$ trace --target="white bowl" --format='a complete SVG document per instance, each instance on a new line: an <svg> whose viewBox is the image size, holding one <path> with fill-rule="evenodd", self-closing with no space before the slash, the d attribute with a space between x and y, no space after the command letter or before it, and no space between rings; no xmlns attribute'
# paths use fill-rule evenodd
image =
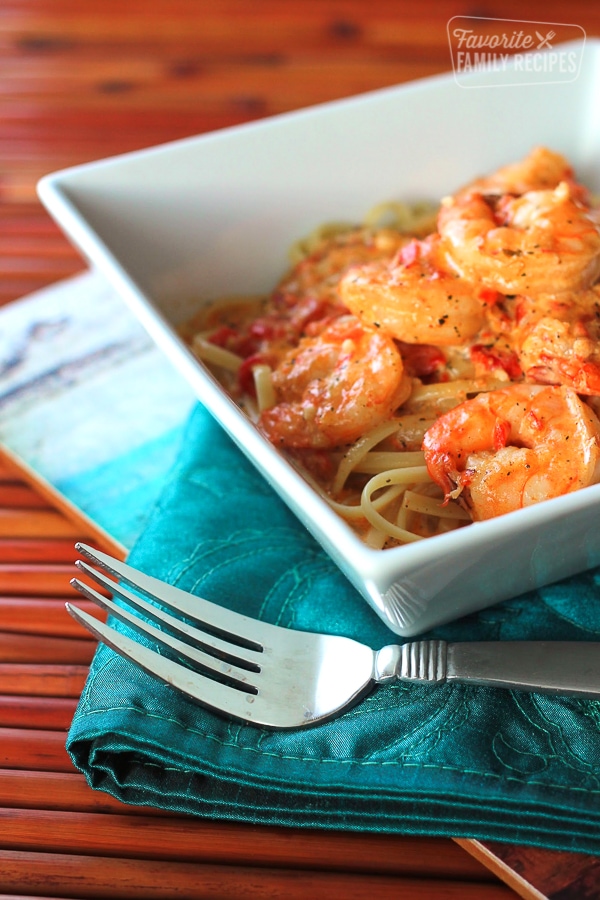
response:
<svg viewBox="0 0 600 900"><path fill-rule="evenodd" d="M42 201L83 255L105 274L214 415L393 631L406 637L600 563L600 485L418 543L382 551L367 548L251 424L179 338L175 329L196 311L200 302L236 293L264 292L272 288L284 271L290 244L320 223L333 220L360 220L374 204L391 199L437 199L475 176L522 157L535 145L545 145L568 156L585 184L600 190L600 42L587 42L578 78L565 83L528 83L509 87L492 72L469 89L450 75L430 79L61 171L45 177L38 186Z"/></svg>

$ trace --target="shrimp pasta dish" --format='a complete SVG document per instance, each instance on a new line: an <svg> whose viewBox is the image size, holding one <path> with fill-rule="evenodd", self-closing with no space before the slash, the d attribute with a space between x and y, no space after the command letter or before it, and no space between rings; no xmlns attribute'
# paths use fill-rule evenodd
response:
<svg viewBox="0 0 600 900"><path fill-rule="evenodd" d="M433 206L392 203L373 209L361 225L325 225L294 246L291 267L267 297L215 301L185 327L183 336L274 446L278 446L330 504L372 547L382 548L419 540L581 489L600 479L600 209L561 154L538 146L524 158L474 180Z"/></svg>

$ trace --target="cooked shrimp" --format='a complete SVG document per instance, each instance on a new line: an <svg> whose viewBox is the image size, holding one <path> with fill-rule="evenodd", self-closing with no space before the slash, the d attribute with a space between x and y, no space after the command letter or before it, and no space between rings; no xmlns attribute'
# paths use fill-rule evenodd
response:
<svg viewBox="0 0 600 900"><path fill-rule="evenodd" d="M519 196L529 191L553 189L562 181L573 182L573 171L568 161L560 154L541 146L535 148L523 159L500 168L495 173L476 179L461 190L468 192L473 191L487 195L501 195L508 194Z"/></svg>
<svg viewBox="0 0 600 900"><path fill-rule="evenodd" d="M567 385L581 394L592 396L600 396L600 346L597 340L592 339L581 322L571 323L548 317L544 317L533 326L521 345L519 353L520 363L527 379L538 383Z"/></svg>
<svg viewBox="0 0 600 900"><path fill-rule="evenodd" d="M480 291L453 273L441 268L440 244L438 235L432 235L423 241L413 240L390 261L383 261L350 269L339 283L340 296L349 310L367 324L381 329L396 339L409 343L443 346L463 344L477 334L483 322L485 304Z"/></svg>
<svg viewBox="0 0 600 900"><path fill-rule="evenodd" d="M534 297L514 297L497 304L488 313L488 323L499 345L503 344L512 351L526 380L546 384L562 384L588 396L600 396L600 284L588 290L552 295L541 294Z"/></svg>
<svg viewBox="0 0 600 900"><path fill-rule="evenodd" d="M552 190L530 191L518 197L507 195L498 198L476 192L468 192L444 199L438 219L438 228L443 239L446 263L464 278L484 285L503 294L557 293L588 288L600 276L600 226L590 217L588 208L575 198L569 185L565 180Z"/></svg>
<svg viewBox="0 0 600 900"><path fill-rule="evenodd" d="M299 259L274 290L273 298L277 307L288 306L295 307L302 298L309 298L334 307L341 304L337 288L340 278L350 266L391 256L410 239L396 230L384 228L376 230L365 228L356 228L324 235L308 242L308 252Z"/></svg>
<svg viewBox="0 0 600 900"><path fill-rule="evenodd" d="M272 374L276 404L261 414L259 424L273 443L293 448L329 448L352 442L389 417L405 401L411 390L411 380L404 374L401 356L392 339L385 335L363 326L355 317L347 315L336 320L317 336L302 339L297 348L287 355Z"/></svg>
<svg viewBox="0 0 600 900"><path fill-rule="evenodd" d="M302 337L316 335L336 318L347 313L337 290L339 280L344 271L352 265L390 256L408 241L409 237L393 229L351 228L339 226L328 226L308 237L301 256L270 294L259 302L257 297L251 305L230 300L188 325L186 329L189 341L200 328L204 334L196 340L196 346L205 361L213 356L211 344L239 358L237 367L238 383L230 388L237 394L254 393L253 372L257 366L276 367L285 355L295 347Z"/></svg>
<svg viewBox="0 0 600 900"><path fill-rule="evenodd" d="M514 384L509 387L481 394L461 404L440 417L426 432L423 443L426 464L431 477L444 490L446 501L457 498L475 520L483 520L580 489L600 480L600 420L570 387Z"/></svg>

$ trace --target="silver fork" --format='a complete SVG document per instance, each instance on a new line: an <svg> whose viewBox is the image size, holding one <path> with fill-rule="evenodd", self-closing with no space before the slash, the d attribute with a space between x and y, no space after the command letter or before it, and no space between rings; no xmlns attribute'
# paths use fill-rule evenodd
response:
<svg viewBox="0 0 600 900"><path fill-rule="evenodd" d="M438 640L415 641L401 645L388 645L377 651L346 637L303 632L272 625L237 613L162 582L80 542L75 549L111 578L79 559L77 568L127 606L116 604L77 578L71 583L88 598L151 641L153 649L102 622L71 603L65 604L72 616L101 641L154 676L213 711L249 723L275 729L300 728L335 716L362 698L377 683L400 681L423 683L457 682L592 698L600 697L600 644L581 642L510 642L448 643ZM137 594L142 594L167 609L161 609Z"/></svg>

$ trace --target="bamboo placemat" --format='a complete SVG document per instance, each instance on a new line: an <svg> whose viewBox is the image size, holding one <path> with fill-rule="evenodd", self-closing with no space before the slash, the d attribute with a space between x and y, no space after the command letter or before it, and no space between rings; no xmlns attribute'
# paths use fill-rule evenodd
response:
<svg viewBox="0 0 600 900"><path fill-rule="evenodd" d="M86 525L49 502L45 485L38 486L8 458L0 455L0 897L127 898L270 898L342 897L352 900L383 898L454 898L462 900L506 900L515 894L452 840L305 831L206 821L123 804L87 786L65 752L65 737L96 645L64 610L65 599L76 597L79 604L96 612L68 583L74 572L75 540L86 540L114 554L115 546L84 530Z"/></svg>

